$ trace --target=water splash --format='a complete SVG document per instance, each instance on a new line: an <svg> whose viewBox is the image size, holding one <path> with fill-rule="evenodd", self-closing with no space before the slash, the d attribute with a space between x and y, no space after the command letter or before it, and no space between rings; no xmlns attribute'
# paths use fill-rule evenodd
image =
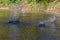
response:
<svg viewBox="0 0 60 40"><path fill-rule="evenodd" d="M23 4L22 8L22 12L23 16L27 16L25 14L26 8Z"/></svg>
<svg viewBox="0 0 60 40"><path fill-rule="evenodd" d="M19 4L13 4L15 5L11 5L10 8L10 16L9 20L11 21L15 21L19 19L20 15L21 5Z"/></svg>
<svg viewBox="0 0 60 40"><path fill-rule="evenodd" d="M17 22L20 16L20 11L21 7L20 9L21 5L19 4L13 4L15 5L11 5L10 8L10 13L11 11L9 21L13 21L11 22L14 23L16 20ZM9 31L11 39L12 40L22 40L21 35L21 33L18 27L19 26L15 24L10 24L9 27Z"/></svg>
<svg viewBox="0 0 60 40"><path fill-rule="evenodd" d="M50 31L52 32L56 30L52 28L55 28L55 24L56 18L57 17L53 16L51 17L47 20L40 21L39 24L39 25L44 24L48 24L49 23L50 24L50 28L51 30ZM44 28L47 28L45 27L47 26L43 27ZM41 28L40 27L40 29L41 29ZM44 30L45 29L43 29L43 30Z"/></svg>

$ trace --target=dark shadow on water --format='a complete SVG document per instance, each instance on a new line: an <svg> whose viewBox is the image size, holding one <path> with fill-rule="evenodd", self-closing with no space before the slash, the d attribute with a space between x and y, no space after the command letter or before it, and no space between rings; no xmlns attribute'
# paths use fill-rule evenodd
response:
<svg viewBox="0 0 60 40"><path fill-rule="evenodd" d="M7 24L8 26L8 24L15 25L25 26L33 24L30 22L20 22L16 21L18 22L7 22L3 24Z"/></svg>

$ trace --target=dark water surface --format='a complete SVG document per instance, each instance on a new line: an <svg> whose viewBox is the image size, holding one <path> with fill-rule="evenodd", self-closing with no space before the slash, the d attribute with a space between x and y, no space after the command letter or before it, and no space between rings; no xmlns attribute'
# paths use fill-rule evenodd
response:
<svg viewBox="0 0 60 40"><path fill-rule="evenodd" d="M60 40L60 34L59 36L60 32L60 31L57 27L54 33L50 33L49 30L47 30L41 31L38 27L31 25L33 26L23 26L10 24L8 25L4 24L0 24L0 39L3 40ZM29 29L28 30L28 28L29 28ZM38 31L38 29L39 29L39 30ZM58 29L58 30L57 31L57 29Z"/></svg>

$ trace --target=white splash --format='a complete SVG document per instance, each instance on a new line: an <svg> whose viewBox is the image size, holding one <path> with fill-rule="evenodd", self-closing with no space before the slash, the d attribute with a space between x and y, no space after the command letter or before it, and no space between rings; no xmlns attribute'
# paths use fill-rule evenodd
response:
<svg viewBox="0 0 60 40"><path fill-rule="evenodd" d="M15 5L11 5L10 8L10 16L9 20L11 21L15 21L19 19L20 15L21 5L19 4L13 4Z"/></svg>
<svg viewBox="0 0 60 40"><path fill-rule="evenodd" d="M55 32L55 28L54 30L55 26L56 16L55 15L51 17L47 20L40 21L39 24L46 24L50 23L50 30L51 28L50 32L52 33ZM40 27L40 29L41 29L41 28Z"/></svg>
<svg viewBox="0 0 60 40"><path fill-rule="evenodd" d="M23 16L27 16L25 15L26 9L26 8L23 4L22 9L22 11L21 9Z"/></svg>

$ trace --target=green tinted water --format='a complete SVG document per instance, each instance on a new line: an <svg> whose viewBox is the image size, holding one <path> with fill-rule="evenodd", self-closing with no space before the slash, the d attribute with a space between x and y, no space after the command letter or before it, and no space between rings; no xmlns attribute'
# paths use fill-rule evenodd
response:
<svg viewBox="0 0 60 40"><path fill-rule="evenodd" d="M38 26L34 25L28 25L26 26L18 26L22 34L23 39L26 40L36 40L36 36L38 35L41 40L41 38L42 34L40 30L39 31ZM44 14L34 13L36 14L32 13L34 14L30 13L27 13L25 14L30 16L23 17L22 14L22 12L19 19L22 23L22 21L28 22L32 22L37 23L41 20L43 20L47 19L51 16L53 15L51 14ZM0 24L0 40L10 40L9 33L9 26L4 24ZM0 22L8 22L9 20L9 16L10 12L6 10L0 10ZM54 36L59 36L60 38L60 32L56 32L55 31ZM59 21L56 21L57 25L56 23L56 26L60 26L59 23ZM46 28L49 28L50 27L48 23ZM49 33L48 34L49 36Z"/></svg>

